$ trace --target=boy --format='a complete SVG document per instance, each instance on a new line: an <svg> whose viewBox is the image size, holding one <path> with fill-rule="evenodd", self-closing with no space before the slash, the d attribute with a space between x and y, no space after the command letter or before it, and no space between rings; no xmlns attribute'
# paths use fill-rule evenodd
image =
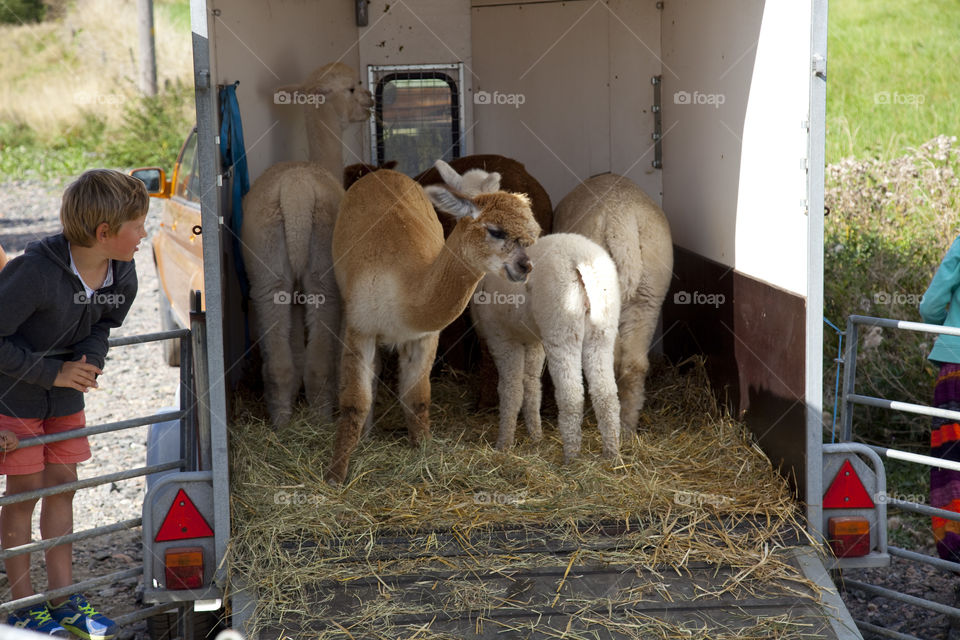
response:
<svg viewBox="0 0 960 640"><path fill-rule="evenodd" d="M85 426L83 393L97 387L96 377L102 372L110 329L121 326L138 290L133 256L143 238L149 199L144 184L115 170L91 170L80 176L63 194L60 215L63 232L28 245L23 255L11 260L0 273L0 429L11 431L19 438L76 430ZM86 436L4 453L0 457L0 473L6 475L7 496L77 481L76 463L91 458ZM88 640L107 640L116 634L116 625L93 608L80 594L18 609L8 618L8 624L52 635L69 637L71 633ZM32 515L37 499L5 505L0 510L0 541L4 550L30 543ZM73 532L72 491L42 498L40 524L42 539L55 539ZM72 544L60 544L45 551L49 590L72 586ZM24 554L5 560L13 600L34 595L30 577L30 555Z"/></svg>

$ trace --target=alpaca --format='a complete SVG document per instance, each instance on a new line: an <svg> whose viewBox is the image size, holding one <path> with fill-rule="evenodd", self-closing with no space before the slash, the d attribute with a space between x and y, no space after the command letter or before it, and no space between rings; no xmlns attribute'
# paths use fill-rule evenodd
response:
<svg viewBox="0 0 960 640"><path fill-rule="evenodd" d="M671 281L673 262L673 248L669 225L663 210L629 179L613 174L604 174L590 178L572 190L557 206L554 217L555 232L580 233L606 249L616 265L619 277L621 301L616 367L621 407L621 426L625 435L634 433L645 401L645 380L649 365L648 355L661 307Z"/></svg>
<svg viewBox="0 0 960 640"><path fill-rule="evenodd" d="M331 419L336 396L336 361L339 348L340 300L335 281L330 249L333 227L343 191L338 179L342 170L341 132L351 123L367 120L372 102L371 94L357 85L355 72L344 64L334 63L317 68L303 84L278 89L313 96L304 107L309 153L308 162L284 162L273 165L257 179L243 201L244 218L241 233L244 259L249 278L253 330L261 349L265 399L272 426L277 428L289 422L295 398L302 384L308 401L327 420Z"/></svg>
<svg viewBox="0 0 960 640"><path fill-rule="evenodd" d="M385 169L360 178L347 192L341 204L333 235L334 270L344 306L339 406L340 412L332 460L325 479L335 485L345 481L350 458L371 408L374 354L378 345L395 346L399 354L399 387L411 444L417 445L429 438L430 370L435 357L439 331L460 315L485 272L501 273L511 281L524 281L532 268L525 250L535 241L540 231L525 195L500 192L470 198L438 185L424 188L403 174ZM459 219L446 242L432 205Z"/></svg>
<svg viewBox="0 0 960 640"><path fill-rule="evenodd" d="M497 449L512 448L518 413L522 405L524 419L531 439L538 442L542 435L540 422L541 378L545 356L554 386L559 413L558 428L562 439L564 460L568 462L579 455L581 444L581 426L584 401L583 373L586 378L602 438L602 453L605 458L615 458L619 455L620 432L620 408L614 371L614 356L620 305L620 294L616 267L604 249L585 237L574 234L546 235L528 249L528 255L535 268L524 285L510 283L495 275L488 275L481 281L471 305L471 314L496 363L499 376L500 417Z"/></svg>

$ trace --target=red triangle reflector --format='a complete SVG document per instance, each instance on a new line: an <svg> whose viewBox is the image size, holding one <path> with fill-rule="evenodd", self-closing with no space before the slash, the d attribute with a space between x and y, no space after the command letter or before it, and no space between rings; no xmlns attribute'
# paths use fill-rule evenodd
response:
<svg viewBox="0 0 960 640"><path fill-rule="evenodd" d="M842 465L823 497L823 508L874 508L875 505L854 469L848 458Z"/></svg>
<svg viewBox="0 0 960 640"><path fill-rule="evenodd" d="M187 495L184 490L180 488L155 538L155 542L160 542L195 538L210 537L214 535L213 531L195 505Z"/></svg>

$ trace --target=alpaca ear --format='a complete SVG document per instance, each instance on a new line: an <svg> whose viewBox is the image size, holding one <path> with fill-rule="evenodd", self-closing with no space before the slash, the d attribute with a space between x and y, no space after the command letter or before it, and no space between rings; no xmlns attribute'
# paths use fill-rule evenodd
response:
<svg viewBox="0 0 960 640"><path fill-rule="evenodd" d="M463 182L462 176L455 171L450 165L441 159L438 159L434 164L444 182L450 187L457 190L462 190Z"/></svg>
<svg viewBox="0 0 960 640"><path fill-rule="evenodd" d="M484 193L493 193L500 190L501 176L498 172L492 172L485 178L481 184L481 191Z"/></svg>
<svg viewBox="0 0 960 640"><path fill-rule="evenodd" d="M448 188L438 185L431 185L423 188L431 201L436 208L441 211L452 215L458 219L469 216L475 219L479 216L481 209L470 199L453 192Z"/></svg>

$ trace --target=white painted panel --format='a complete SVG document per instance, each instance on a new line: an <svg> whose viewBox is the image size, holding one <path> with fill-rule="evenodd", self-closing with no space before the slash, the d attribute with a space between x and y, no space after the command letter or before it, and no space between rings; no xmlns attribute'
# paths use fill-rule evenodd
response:
<svg viewBox="0 0 960 640"><path fill-rule="evenodd" d="M806 2L768 2L765 8L744 125L736 238L736 267L739 271L801 295L807 293L807 217L802 202L806 197L806 176L803 161L807 154L806 130L800 123L808 119L809 95L810 5Z"/></svg>
<svg viewBox="0 0 960 640"><path fill-rule="evenodd" d="M301 109L295 106L273 104L276 87L300 82L315 68L332 61L341 61L359 71L359 57L356 45L358 34L353 7L350 2L317 2L313 0L280 0L241 3L213 0L214 14L209 20L215 70L214 77L217 84L240 82L237 93L241 110L251 183L271 164L286 160L306 160L307 152ZM348 163L363 155L364 126L354 125L345 139L349 150L344 155Z"/></svg>
<svg viewBox="0 0 960 640"><path fill-rule="evenodd" d="M474 61L474 139L476 153L494 153L516 158L541 182L555 203L581 180L593 174L610 170L610 118L608 13L603 3L575 1L566 3L524 4L474 8L472 14Z"/></svg>
<svg viewBox="0 0 960 640"><path fill-rule="evenodd" d="M808 2L765 2L761 0L731 0L721 3L704 0L665 3L662 24L664 75L664 136L663 207L669 213L676 244L758 279L804 296L806 292L807 221L800 202L805 198L805 173L802 163L806 153L806 133L799 127L808 109L810 6Z"/></svg>

